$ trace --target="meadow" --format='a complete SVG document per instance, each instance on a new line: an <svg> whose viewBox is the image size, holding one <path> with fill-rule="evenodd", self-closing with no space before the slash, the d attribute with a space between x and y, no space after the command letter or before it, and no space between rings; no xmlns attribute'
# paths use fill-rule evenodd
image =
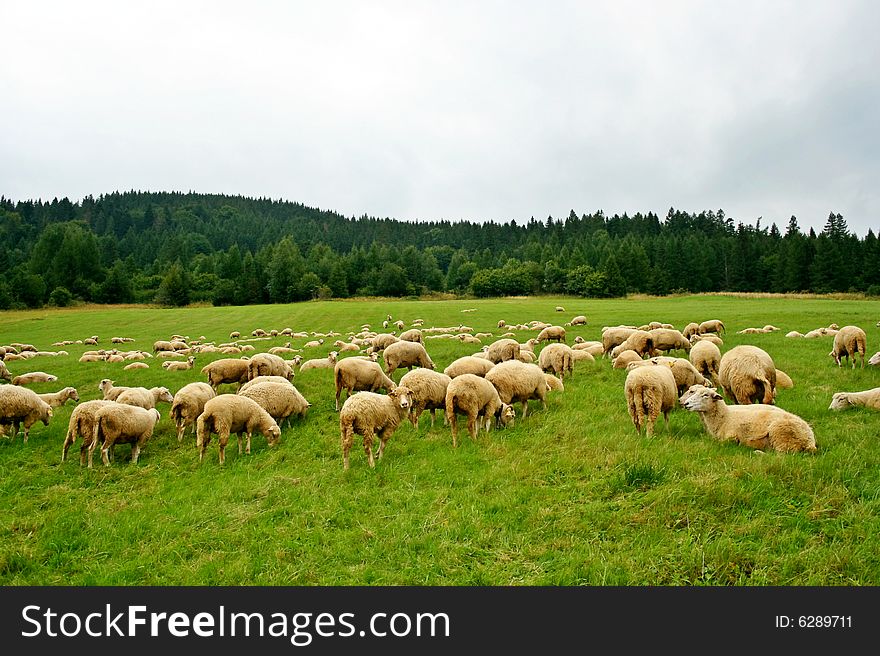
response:
<svg viewBox="0 0 880 656"><path fill-rule="evenodd" d="M602 326L664 321L681 328L688 322L719 318L728 326L722 351L744 342L760 346L795 380L794 389L779 390L777 404L812 424L819 448L815 455L763 453L709 438L696 415L677 408L652 439L637 435L627 413L623 391L624 371L612 369L608 360L578 364L562 392L551 392L546 410L533 403L529 417L471 441L462 427L459 447L453 450L450 429L424 415L418 432L404 422L389 442L383 459L371 470L357 441L348 473L343 471L331 369L296 375L294 383L312 404L308 417L285 428L277 448L256 434L251 455L239 455L233 438L221 469L214 440L200 464L193 435L179 443L165 403L158 429L134 466L124 444L111 467L80 468L78 442L64 464L59 459L72 403L58 409L49 426L34 425L28 444L0 437L0 585L794 585L851 586L880 584L880 413L867 410L828 411L832 393L880 387L880 367L838 368L829 354L832 338L792 339L783 335L836 323L860 325L868 333L868 356L880 349L880 300L706 295L608 300L540 297L485 300L359 300L219 308L90 307L0 313L0 345L20 340L50 351L54 341L99 335L105 347L112 336L130 336L141 350L176 333L223 343L234 329L246 336L256 329L356 332L364 322L378 329L388 313L407 322L422 317L425 327L465 324L498 335L497 320L564 322L584 313L589 324L568 329L568 338L599 339ZM192 371L166 373L154 359L149 370L122 372L122 364L76 362L86 346L70 345L69 356L7 363L13 374L42 369L60 380L31 387L41 393L75 385L82 401L101 397L96 385L105 376L120 385L167 386L173 393L188 382L204 380L198 369L221 355L200 355ZM477 347L443 340L425 342L438 370ZM760 335L735 335L736 330L771 323L782 331ZM254 343L261 351L289 340L279 337ZM304 357L322 357L329 348L308 349ZM521 331L520 342L535 334Z"/></svg>

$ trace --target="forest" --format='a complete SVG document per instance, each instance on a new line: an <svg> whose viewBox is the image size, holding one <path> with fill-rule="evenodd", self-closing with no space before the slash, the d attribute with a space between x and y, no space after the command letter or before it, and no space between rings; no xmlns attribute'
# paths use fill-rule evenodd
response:
<svg viewBox="0 0 880 656"><path fill-rule="evenodd" d="M129 191L84 198L80 203L66 199L14 201L0 196L0 310L80 303L154 303L170 307L205 301L221 306L363 296L414 296L442 292L479 297L561 293L601 299L636 293L659 295L686 292L861 292L880 296L880 245L872 229L863 239L849 231L844 216L831 212L820 234L802 231L795 215L783 226L735 222L721 210L690 213L670 208L662 219L655 213L607 216L601 211L525 222L429 221L412 222L364 216L358 218L282 200L190 193Z"/></svg>

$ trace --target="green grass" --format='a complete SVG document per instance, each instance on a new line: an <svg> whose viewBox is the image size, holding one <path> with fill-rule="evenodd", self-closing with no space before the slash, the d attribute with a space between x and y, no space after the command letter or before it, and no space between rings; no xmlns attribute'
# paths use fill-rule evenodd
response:
<svg viewBox="0 0 880 656"><path fill-rule="evenodd" d="M820 447L817 455L761 453L708 438L696 415L677 409L652 440L635 434L622 395L625 372L611 369L608 360L579 365L564 392L551 393L548 406L508 429L463 439L453 451L449 429L424 417L418 434L405 423L389 442L384 459L371 471L357 442L350 472L343 472L331 371L310 371L296 377L295 384L313 405L307 418L284 429L281 444L272 450L256 435L252 455L239 456L232 440L223 469L218 465L215 439L201 465L192 436L179 444L165 404L158 430L134 467L122 445L111 468L80 469L78 444L61 465L60 451L72 405L59 409L49 426L35 425L28 443L0 438L0 585L398 585L880 585L880 413L862 410L828 412L831 393L880 387L880 368L839 369L828 356L832 339L786 339L783 333L836 323L861 325L868 333L869 355L880 348L880 301L696 296L608 301L548 298L485 300L317 302L289 305L163 310L147 308L93 308L0 313L0 344L21 340L49 350L55 340L130 335L142 349L175 333L227 342L231 330L280 329L348 332L367 322L378 328L387 313L408 321L421 316L426 326L463 324L498 335L497 320L563 322L583 312L590 323L568 332L597 340L602 326L663 320L681 327L691 320L722 319L729 328L722 351L742 342L762 346L795 381L795 389L779 391L778 404L812 424ZM123 372L121 364L77 363L84 346L69 346L69 356L8 363L13 374L38 369L59 375L59 382L34 386L39 393L74 384L83 400L98 398L97 382L107 376L122 385L166 385L174 392L186 383L202 379L198 369L215 356L200 356L193 371L167 373L154 360L150 370ZM427 348L440 369L476 347L430 339ZM735 330L770 323L783 329L777 334L736 336ZM288 341L280 338L254 343L266 348ZM326 355L324 347L306 357Z"/></svg>

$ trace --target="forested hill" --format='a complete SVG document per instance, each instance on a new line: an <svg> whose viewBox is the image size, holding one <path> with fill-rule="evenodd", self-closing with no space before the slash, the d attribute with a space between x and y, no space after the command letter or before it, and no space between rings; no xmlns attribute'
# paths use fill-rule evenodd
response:
<svg viewBox="0 0 880 656"><path fill-rule="evenodd" d="M207 194L127 192L86 198L78 204L65 199L49 202L0 200L0 308L69 304L75 299L102 303L151 302L174 305L207 300L219 305L276 302L358 295L409 295L437 291L471 293L480 296L559 292L601 297L637 292L663 294L673 291L866 291L880 294L880 244L871 230L863 240L849 232L843 216L831 213L821 234L802 233L794 216L784 227L735 223L720 210L691 214L670 209L663 219L653 213L605 216L601 211L521 224L466 221L407 222L363 216L357 219L287 201Z"/></svg>

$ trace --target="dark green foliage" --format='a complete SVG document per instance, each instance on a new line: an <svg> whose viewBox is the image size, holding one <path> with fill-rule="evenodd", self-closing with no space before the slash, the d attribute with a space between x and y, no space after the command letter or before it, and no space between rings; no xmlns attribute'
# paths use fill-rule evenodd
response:
<svg viewBox="0 0 880 656"><path fill-rule="evenodd" d="M181 307L190 304L191 281L188 274L179 261L176 261L169 269L162 280L156 296L156 301L159 305Z"/></svg>
<svg viewBox="0 0 880 656"><path fill-rule="evenodd" d="M67 288L63 287L57 287L49 294L49 304L56 307L68 307L71 303L73 299L73 296Z"/></svg>

